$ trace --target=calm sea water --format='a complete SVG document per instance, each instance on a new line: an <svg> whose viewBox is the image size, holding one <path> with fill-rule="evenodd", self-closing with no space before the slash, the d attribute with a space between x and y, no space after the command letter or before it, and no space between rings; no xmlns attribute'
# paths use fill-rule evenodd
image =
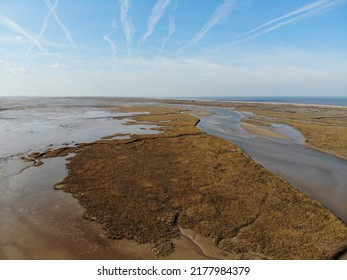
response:
<svg viewBox="0 0 347 280"><path fill-rule="evenodd" d="M228 101L252 102L270 102L283 103L304 104L327 105L338 106L347 106L347 97L290 97L201 97L197 98L195 97L191 99L205 100Z"/></svg>
<svg viewBox="0 0 347 280"><path fill-rule="evenodd" d="M345 97L298 97L282 96L284 97L277 96L273 97L269 96L263 96L253 97L249 96L245 97L240 96L226 97L211 96L197 97L169 97L171 98L180 99L205 100L228 101L253 102L269 102L282 103L305 104L323 105L342 106L347 106L347 93ZM58 99L62 102L66 101L67 103L74 101L82 100L86 102L83 98L35 98L25 97L0 97L0 111L2 106L9 102L13 101L17 101L23 103L32 102L32 100L38 100L45 103L56 102ZM112 100L112 97L105 98L101 97L92 97L87 99L92 104L96 102L106 102Z"/></svg>

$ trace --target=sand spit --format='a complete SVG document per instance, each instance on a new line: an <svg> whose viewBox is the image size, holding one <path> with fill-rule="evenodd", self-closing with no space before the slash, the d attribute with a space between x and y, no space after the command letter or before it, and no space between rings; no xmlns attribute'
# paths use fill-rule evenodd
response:
<svg viewBox="0 0 347 280"><path fill-rule="evenodd" d="M291 139L289 137L271 130L269 127L270 126L265 126L251 123L245 122L241 122L241 127L248 132L252 133L253 134L261 135L275 138L289 140L287 139Z"/></svg>
<svg viewBox="0 0 347 280"><path fill-rule="evenodd" d="M162 107L118 107L113 109L117 111L132 112L150 111L150 114L133 116L133 123L149 123L157 125L161 133L152 135L132 135L129 139L107 140L80 145L74 151L75 155L68 163L68 176L55 187L73 194L85 209L84 218L100 223L109 238L133 240L141 244L151 243L153 256L169 258L175 255L175 244L183 237L180 229L191 230L203 238L208 238L228 259L330 259L347 248L347 227L328 210L265 169L246 156L238 147L226 141L204 133L194 126L199 120L180 109L160 106ZM211 250L202 247L202 251ZM205 239L201 244L208 244Z"/></svg>
<svg viewBox="0 0 347 280"><path fill-rule="evenodd" d="M202 101L198 100L194 101L176 100L165 100L167 104L178 104L220 107L228 107L239 111L252 112L256 116L250 116L244 120L255 125L266 126L266 123L282 123L287 124L299 130L304 136L306 140L306 144L314 148L347 160L347 106L342 106L320 105L298 104L273 103L241 102Z"/></svg>
<svg viewBox="0 0 347 280"><path fill-rule="evenodd" d="M255 104L247 106L242 105L235 108L238 110L242 110L252 112L256 114L252 119L267 122L287 124L299 130L306 137L306 143L312 147L329 153L344 159L347 159L347 108L308 106L303 107L288 105Z"/></svg>

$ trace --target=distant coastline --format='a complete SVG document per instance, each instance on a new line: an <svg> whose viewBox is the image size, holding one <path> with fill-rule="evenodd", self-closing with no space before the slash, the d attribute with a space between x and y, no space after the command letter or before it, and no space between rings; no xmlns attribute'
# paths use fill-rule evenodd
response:
<svg viewBox="0 0 347 280"><path fill-rule="evenodd" d="M332 197L332 190L344 193L345 180L344 169L329 159L317 167L320 156L308 159L302 157L311 151L304 144L346 157L347 145L346 108L327 108L323 105L312 106L270 105L263 103L216 101L206 102L195 100L94 97L86 98L14 97L0 101L1 135L2 150L0 163L4 171L0 176L0 187L4 194L0 198L0 214L5 217L6 227L0 227L0 259L201 259L211 258L230 259L335 259L347 248L347 228L344 222L320 204L312 192L305 193L296 188L301 173L308 188L312 187L334 201L334 206L346 205L343 195L338 195L338 200ZM281 157L286 163L292 156L297 163L286 165L299 167L299 172L291 186L284 177L266 169L265 164L255 162L249 150L236 144L262 140L254 148L280 167ZM248 134L237 142L231 143L235 138L223 139L196 126L197 122L207 124L207 117L211 120L210 127L233 132L229 124L235 121L236 134L245 133L237 124L242 121L252 125L254 137ZM295 136L281 132L272 124L292 126L300 130L307 141L296 150L282 143L287 140L283 135ZM240 112L252 112L247 117L241 120ZM229 108L233 108L239 119L232 116ZM221 110L220 118L215 114L210 110ZM311 174L313 168L324 177ZM281 156L280 151L283 147L287 154ZM226 118L226 126L218 121ZM271 144L267 149L263 142ZM310 171L305 178L304 170ZM327 185L326 193L321 191Z"/></svg>
<svg viewBox="0 0 347 280"><path fill-rule="evenodd" d="M299 105L316 106L328 106L333 107L337 106L342 107L347 107L347 97L295 97L287 96L283 97L273 96L243 96L228 97L214 96L201 96L173 97L172 96L157 98L159 97L152 97L129 97L130 99L153 100L186 100L226 102L237 102L252 103L285 104ZM34 98L37 99L63 99L68 98L79 99L83 98L96 99L119 99L123 100L128 99L120 96L65 96L61 97L51 96L0 96L0 99L6 100L7 99L11 100L16 99L25 99L25 100Z"/></svg>
<svg viewBox="0 0 347 280"><path fill-rule="evenodd" d="M186 99L204 101L222 101L239 102L262 103L288 104L303 105L308 105L331 106L347 106L347 98L341 97L289 97L291 96L285 97L272 97L268 96L250 97L217 97L208 96L204 97L190 97L180 98L178 97L174 99Z"/></svg>

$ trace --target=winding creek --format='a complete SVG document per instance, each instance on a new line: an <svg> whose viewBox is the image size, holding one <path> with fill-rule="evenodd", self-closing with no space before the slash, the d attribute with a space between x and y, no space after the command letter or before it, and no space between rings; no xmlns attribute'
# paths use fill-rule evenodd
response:
<svg viewBox="0 0 347 280"><path fill-rule="evenodd" d="M228 108L200 108L213 114L206 117L201 117L198 127L208 133L227 140L237 145L247 153L250 157L269 170L273 172L289 182L307 195L318 201L338 216L343 222L347 224L347 161L314 149L310 148L305 145L304 139L300 132L289 126L278 124L274 124L271 128L274 132L282 135L285 137L276 137L250 133L246 131L241 127L240 123L243 116L242 113L234 111Z"/></svg>
<svg viewBox="0 0 347 280"><path fill-rule="evenodd" d="M114 133L155 133L150 125L125 126L123 122L111 118L120 115L93 108L96 100L90 100L81 105L81 100L59 100L49 99L38 102L30 99L12 101L3 105L0 115L0 201L0 259L127 259L131 258L140 259L151 258L150 245L139 245L132 241L123 240L117 241L107 239L100 226L81 218L84 210L70 194L53 190L53 184L62 180L67 174L65 158L44 159L44 165L38 168L32 167L30 163L20 161L20 156L34 150L44 151L48 148L60 148L63 144L72 145L81 142L91 142ZM202 117L198 127L208 133L223 138L236 144L255 160L262 165L291 183L301 190L327 207L347 224L347 162L324 153L306 147L302 136L297 130L285 125L273 125L274 135L268 136L246 132L240 125L242 114L226 108L217 108L201 107L201 111L209 111L211 115ZM176 244L177 250L171 258L204 258L189 241L183 239ZM103 100L98 105L109 103ZM278 133L285 137L274 137Z"/></svg>

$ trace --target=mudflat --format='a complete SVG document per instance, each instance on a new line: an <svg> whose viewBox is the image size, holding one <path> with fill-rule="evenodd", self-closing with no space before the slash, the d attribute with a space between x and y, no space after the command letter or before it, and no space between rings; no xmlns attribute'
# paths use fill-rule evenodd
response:
<svg viewBox="0 0 347 280"><path fill-rule="evenodd" d="M262 104L236 105L236 109L251 112L257 114L250 119L266 122L285 123L301 131L305 138L307 144L313 147L329 153L344 159L347 159L347 107L311 106L283 105Z"/></svg>
<svg viewBox="0 0 347 280"><path fill-rule="evenodd" d="M153 257L166 258L174 255L176 241L192 232L199 235L199 240L205 240L198 246L210 245L204 238L212 240L220 258L250 259L331 259L347 248L347 227L328 210L252 160L237 147L229 142L204 133L195 126L198 120L183 109L168 106L140 107L110 107L107 109L119 112L150 112L131 117L129 124L147 123L157 125L160 134L148 135L129 135L129 139L102 140L87 144L82 144L73 149L75 156L71 158L68 164L68 175L64 180L56 185L56 189L71 193L85 209L84 218L100 223L109 238L133 240L139 243L151 245ZM66 155L60 151L49 156Z"/></svg>
<svg viewBox="0 0 347 280"><path fill-rule="evenodd" d="M259 103L246 102L222 102L200 101L195 101L193 104L205 106L229 107L239 111L251 112L255 115L247 115L244 119L244 123L246 123L258 126L262 129L269 126L270 123L282 123L287 124L299 130L304 135L307 145L339 157L343 159L347 159L347 107L343 106L306 105L302 104ZM182 100L178 102L171 99L168 103L177 104L192 104L191 102Z"/></svg>
<svg viewBox="0 0 347 280"><path fill-rule="evenodd" d="M253 116L247 115L243 122L259 126L261 128L268 127L270 123L283 123L292 126L300 131L304 136L307 144L314 148L347 160L347 106L341 106L316 105L300 104L267 103L255 102L231 102L211 101L189 100L165 100L164 102L168 104L177 104L206 106L231 108L240 111L255 113Z"/></svg>

